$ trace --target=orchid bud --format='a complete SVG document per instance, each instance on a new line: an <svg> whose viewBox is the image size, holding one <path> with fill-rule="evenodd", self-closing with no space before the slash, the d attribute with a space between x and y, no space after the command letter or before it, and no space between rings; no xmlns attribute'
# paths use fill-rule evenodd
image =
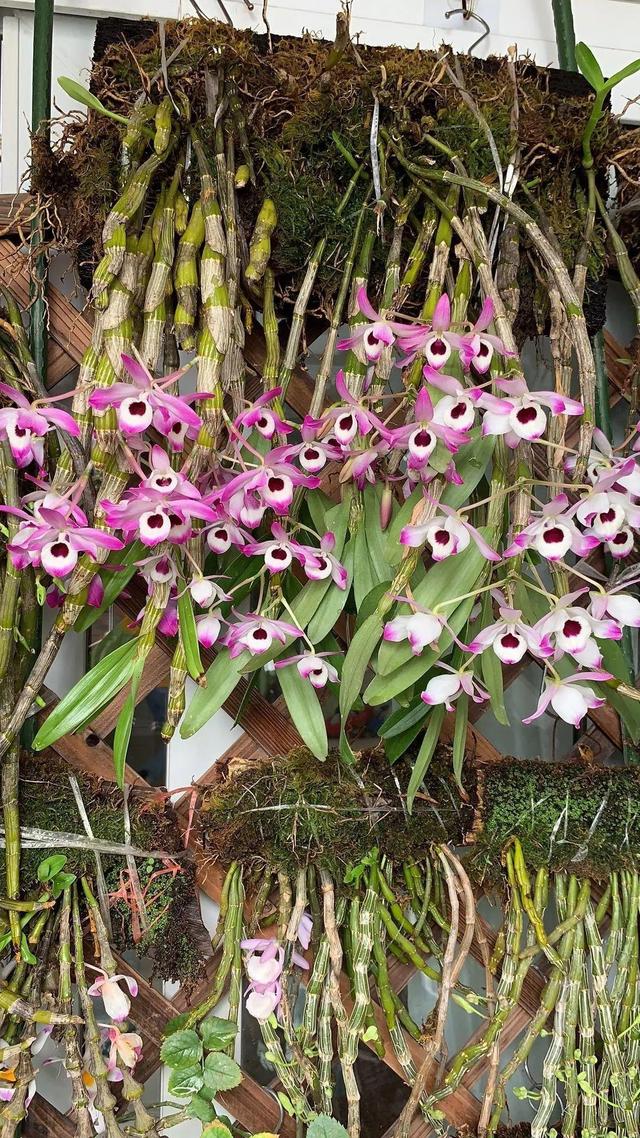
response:
<svg viewBox="0 0 640 1138"><path fill-rule="evenodd" d="M236 188L240 189L245 187L250 179L250 174L249 165L243 164L237 167L234 179Z"/></svg>
<svg viewBox="0 0 640 1138"><path fill-rule="evenodd" d="M387 482L384 487L380 503L380 524L382 531L386 530L391 520L393 503L393 493L390 485Z"/></svg>

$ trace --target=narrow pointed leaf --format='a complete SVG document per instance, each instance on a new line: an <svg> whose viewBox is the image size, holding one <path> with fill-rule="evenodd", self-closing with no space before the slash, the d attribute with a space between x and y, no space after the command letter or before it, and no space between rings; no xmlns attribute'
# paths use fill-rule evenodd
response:
<svg viewBox="0 0 640 1138"><path fill-rule="evenodd" d="M383 625L383 617L378 611L374 611L361 626L355 634L344 661L340 693L340 711L343 725L360 692L364 677L374 651L381 637Z"/></svg>
<svg viewBox="0 0 640 1138"><path fill-rule="evenodd" d="M230 657L228 648L224 647L218 654L206 673L207 688L199 687L194 694L185 713L180 732L182 738L190 738L215 715L237 685L244 665L249 658L249 652L242 652L234 660Z"/></svg>
<svg viewBox="0 0 640 1138"><path fill-rule="evenodd" d="M467 693L462 693L458 698L455 705L455 721L452 754L452 760L454 775L458 785L462 791L462 773L466 752L469 700Z"/></svg>
<svg viewBox="0 0 640 1138"><path fill-rule="evenodd" d="M184 589L178 598L177 604L181 639L184 650L189 675L197 681L202 677L203 671L199 643L197 637L197 630L193 607L193 601L188 589Z"/></svg>
<svg viewBox="0 0 640 1138"><path fill-rule="evenodd" d="M583 42L576 43L575 52L576 62L581 73L596 92L601 91L605 84L605 79L599 64L595 56L589 47Z"/></svg>
<svg viewBox="0 0 640 1138"><path fill-rule="evenodd" d="M113 752L114 766L117 784L122 789L124 785L124 777L129 743L135 714L137 694L144 667L144 659L139 659L134 664L131 677L129 692L118 717L114 738Z"/></svg>
<svg viewBox="0 0 640 1138"><path fill-rule="evenodd" d="M89 721L118 694L131 676L137 640L132 640L116 649L103 659L80 680L52 711L38 732L33 745L37 751L50 745L62 736L74 732L80 725Z"/></svg>
<svg viewBox="0 0 640 1138"><path fill-rule="evenodd" d="M111 111L104 106L99 99L80 83L68 77L58 77L58 85L64 90L66 94L77 102L124 125L128 125L128 120L123 116Z"/></svg>
<svg viewBox="0 0 640 1138"><path fill-rule="evenodd" d="M328 752L328 744L326 726L322 709L317 693L311 684L300 675L294 663L278 670L278 678L283 695L293 722L303 740L314 756L320 760L326 759Z"/></svg>
<svg viewBox="0 0 640 1138"><path fill-rule="evenodd" d="M407 804L409 812L411 813L416 794L419 790L425 775L433 757L439 738L444 716L445 710L443 705L437 705L431 709L424 737L413 767L407 792Z"/></svg>

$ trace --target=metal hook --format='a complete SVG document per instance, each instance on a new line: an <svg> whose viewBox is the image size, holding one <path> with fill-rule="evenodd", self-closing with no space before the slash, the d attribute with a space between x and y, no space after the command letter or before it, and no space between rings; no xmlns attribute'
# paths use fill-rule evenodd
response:
<svg viewBox="0 0 640 1138"><path fill-rule="evenodd" d="M463 0L464 6L460 8L451 10L445 12L445 18L449 19L453 15L458 14L462 14L466 20L471 18L477 21L483 26L484 30L481 36L470 45L467 52L468 55L472 55L473 51L477 48L482 41L490 35L491 31L490 26L484 18L477 13L467 7L466 0Z"/></svg>

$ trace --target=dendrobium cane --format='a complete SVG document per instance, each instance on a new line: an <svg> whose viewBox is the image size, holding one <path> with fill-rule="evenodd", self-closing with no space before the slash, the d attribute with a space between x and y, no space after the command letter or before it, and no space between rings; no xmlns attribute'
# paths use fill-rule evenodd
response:
<svg viewBox="0 0 640 1138"><path fill-rule="evenodd" d="M30 403L23 393L4 383L0 383L0 393L12 401L17 406L0 408L0 439L6 440L18 468L23 469L35 460L40 468L44 463L44 439L47 433L56 427L77 438L80 433L79 426L70 414L58 408Z"/></svg>

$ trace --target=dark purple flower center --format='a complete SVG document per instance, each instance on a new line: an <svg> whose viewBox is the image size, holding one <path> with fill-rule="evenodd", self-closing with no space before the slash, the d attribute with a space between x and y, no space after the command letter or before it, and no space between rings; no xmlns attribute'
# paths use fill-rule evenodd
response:
<svg viewBox="0 0 640 1138"><path fill-rule="evenodd" d="M320 554L319 553L316 557L318 564L318 568L322 571L326 569L328 564L327 559Z"/></svg>
<svg viewBox="0 0 640 1138"><path fill-rule="evenodd" d="M443 529L440 529L435 532L434 539L436 544L446 546L450 541L450 536L449 532Z"/></svg>
<svg viewBox="0 0 640 1138"><path fill-rule="evenodd" d="M313 461L320 457L320 452L316 448L310 447L305 450L304 455L305 459L309 461Z"/></svg>
<svg viewBox="0 0 640 1138"><path fill-rule="evenodd" d="M271 492L279 492L283 490L285 485L284 480L279 477L273 477L268 480L268 487Z"/></svg>
<svg viewBox="0 0 640 1138"><path fill-rule="evenodd" d="M147 524L150 529L159 529L163 527L164 523L164 515L157 513L149 516L147 520Z"/></svg>
<svg viewBox="0 0 640 1138"><path fill-rule="evenodd" d="M263 415L258 419L257 424L260 427L264 429L270 425L269 420Z"/></svg>
<svg viewBox="0 0 640 1138"><path fill-rule="evenodd" d="M261 641L268 639L268 635L267 631L263 628L256 628L253 633L253 639Z"/></svg>
<svg viewBox="0 0 640 1138"><path fill-rule="evenodd" d="M426 430L421 430L415 435L414 443L419 447L427 448L431 444L432 438L430 432Z"/></svg>
<svg viewBox="0 0 640 1138"><path fill-rule="evenodd" d="M467 408L465 402L458 402L451 410L451 418L456 419L462 417L466 414Z"/></svg>
<svg viewBox="0 0 640 1138"><path fill-rule="evenodd" d="M582 627L579 621L572 619L568 619L563 626L563 634L567 637L578 637L582 632Z"/></svg>
<svg viewBox="0 0 640 1138"><path fill-rule="evenodd" d="M615 521L616 515L616 511L614 507L610 507L609 509L600 513L600 518L601 522Z"/></svg>
<svg viewBox="0 0 640 1138"><path fill-rule="evenodd" d="M17 424L14 429L15 435L20 438L25 437L28 431Z"/></svg>
<svg viewBox="0 0 640 1138"><path fill-rule="evenodd" d="M519 638L515 634L508 632L501 637L501 643L504 648L513 649L518 648L520 644Z"/></svg>
<svg viewBox="0 0 640 1138"><path fill-rule="evenodd" d="M161 489L163 488L172 486L173 482L172 478L168 476L160 476L156 478L156 487Z"/></svg>
<svg viewBox="0 0 640 1138"><path fill-rule="evenodd" d="M624 531L617 533L612 539L612 544L623 545L627 544L628 538L628 534Z"/></svg>
<svg viewBox="0 0 640 1138"><path fill-rule="evenodd" d="M562 543L565 538L565 534L563 530L556 526L555 526L548 529L544 534L544 541L550 544Z"/></svg>
<svg viewBox="0 0 640 1138"><path fill-rule="evenodd" d="M147 403L141 400L129 403L129 410L130 414L134 415L138 415L145 416L147 409Z"/></svg>
<svg viewBox="0 0 640 1138"><path fill-rule="evenodd" d="M276 548L272 550L271 555L273 559L283 561L288 558L288 552L284 549L280 548Z"/></svg>
<svg viewBox="0 0 640 1138"><path fill-rule="evenodd" d="M439 355L446 355L447 351L447 345L445 341L439 338L432 341L430 345L430 350L432 354Z"/></svg>
<svg viewBox="0 0 640 1138"><path fill-rule="evenodd" d="M482 358L486 357L490 354L491 346L485 341L481 340L477 353L476 352L477 357Z"/></svg>
<svg viewBox="0 0 640 1138"><path fill-rule="evenodd" d="M227 540L228 536L226 529L222 528L218 529L214 532L214 537L222 541Z"/></svg>
<svg viewBox="0 0 640 1138"><path fill-rule="evenodd" d="M351 430L353 426L354 422L353 416L350 414L344 414L338 421L338 427L342 430L347 432Z"/></svg>
<svg viewBox="0 0 640 1138"><path fill-rule="evenodd" d="M63 558L69 555L69 547L67 543L62 541L54 543L51 548L52 555L57 558Z"/></svg>
<svg viewBox="0 0 640 1138"><path fill-rule="evenodd" d="M527 406L529 407L523 407L518 410L516 417L519 422L525 425L533 421L537 418L537 411L535 407Z"/></svg>

